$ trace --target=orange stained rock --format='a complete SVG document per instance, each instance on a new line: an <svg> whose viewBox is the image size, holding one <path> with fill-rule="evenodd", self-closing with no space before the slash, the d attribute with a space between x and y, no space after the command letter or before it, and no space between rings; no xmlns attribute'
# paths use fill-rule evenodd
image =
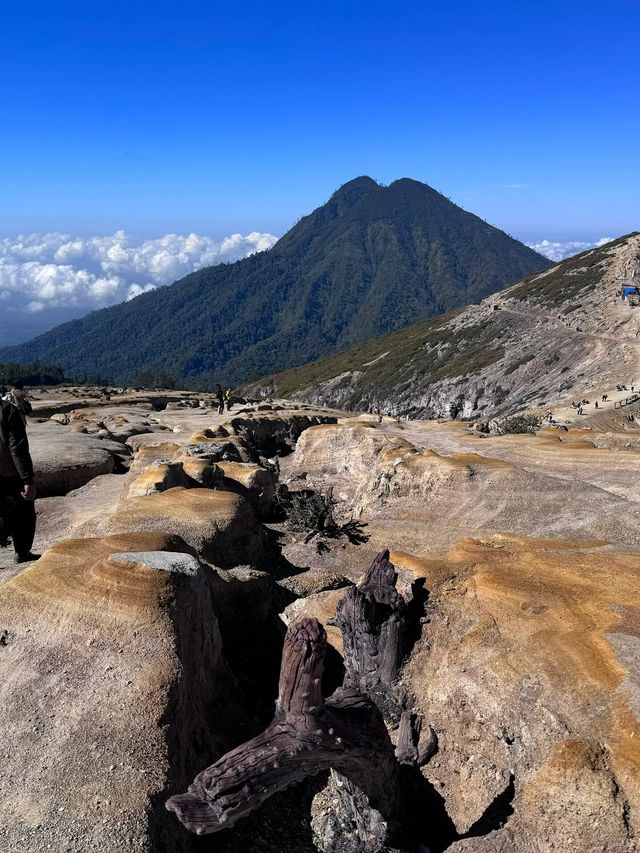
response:
<svg viewBox="0 0 640 853"><path fill-rule="evenodd" d="M530 803L535 807L553 798L558 799L566 791L568 800L575 796L575 789L579 786L582 790L582 796L586 801L588 794L584 787L599 785L598 776L602 776L604 784L611 784L606 776L606 758L595 740L572 737L555 745L543 766L524 789L523 796L525 804Z"/></svg>
<svg viewBox="0 0 640 853"><path fill-rule="evenodd" d="M600 453L602 449L596 447L594 443L581 436L571 436L567 433L551 428L541 430L536 434L510 434L494 437L501 445L512 444L529 446L533 451L542 449L551 451L560 450L565 452L572 449L579 450L594 450Z"/></svg>
<svg viewBox="0 0 640 853"><path fill-rule="evenodd" d="M445 557L419 557L409 553L400 551L391 551L389 560L395 567L398 572L406 572L413 576L416 580L424 578L428 580L428 586L440 582L443 578L451 575L451 567Z"/></svg>
<svg viewBox="0 0 640 853"><path fill-rule="evenodd" d="M459 569L455 587L448 594L470 596L469 605L477 615L476 624L466 632L454 653L458 661L478 662L493 669L505 684L515 684L522 673L535 672L543 676L573 710L572 727L589 720L584 733L606 744L613 754L619 773L630 781L640 768L640 716L632 710L624 681L630 676L615 646L615 634L635 639L640 637L640 555L618 552L597 541L574 542L501 535L483 541L470 539L460 542L447 554L449 566ZM591 705L602 706L602 713L592 714Z"/></svg>
<svg viewBox="0 0 640 853"><path fill-rule="evenodd" d="M272 476L262 466L252 463L243 463L228 461L222 461L217 464L223 472L225 477L236 481L246 486L250 486L255 482L256 478Z"/></svg>
<svg viewBox="0 0 640 853"><path fill-rule="evenodd" d="M180 450L180 444L175 442L159 440L157 443L142 444L136 451L136 458L139 456L155 456L177 452Z"/></svg>
<svg viewBox="0 0 640 853"><path fill-rule="evenodd" d="M476 468L489 468L497 470L516 470L512 464L504 460L471 452L459 452L443 455L427 448L414 456L409 456L401 463L409 467L419 467L426 460L448 467L460 469L465 468L471 469Z"/></svg>
<svg viewBox="0 0 640 853"><path fill-rule="evenodd" d="M344 650L342 633L340 629L334 625L328 624L334 619L338 606L345 594L346 589L337 589L314 594L306 598L299 599L291 604L284 612L283 616L287 625L302 618L310 617L318 619L325 627L328 642L341 656Z"/></svg>
<svg viewBox="0 0 640 853"><path fill-rule="evenodd" d="M172 486L181 485L185 484L186 477L183 470L183 466L179 463L172 462L149 467L131 483L129 490L130 496L141 496L164 490Z"/></svg>
<svg viewBox="0 0 640 853"><path fill-rule="evenodd" d="M214 430L207 428L196 432L190 436L189 441L190 444L195 444L214 443L220 441L220 437L215 434Z"/></svg>
<svg viewBox="0 0 640 853"><path fill-rule="evenodd" d="M202 482L206 479L208 475L213 473L216 465L209 460L205 460L186 456L180 458L183 470L186 475L195 481Z"/></svg>
<svg viewBox="0 0 640 853"><path fill-rule="evenodd" d="M74 619L73 613L83 612L90 616L127 619L140 617L154 611L155 606L173 581L171 573L155 571L143 565L110 560L110 555L118 552L161 551L185 552L189 550L180 538L158 534L136 534L111 535L105 538L64 540L50 548L39 561L8 582L3 588L1 611L27 612L32 607L40 611L49 607L56 611L59 619Z"/></svg>
<svg viewBox="0 0 640 853"><path fill-rule="evenodd" d="M236 429L229 423L219 425L215 425L201 429L192 434L188 442L190 444L197 444L221 441L227 439L232 439L237 438Z"/></svg>
<svg viewBox="0 0 640 853"><path fill-rule="evenodd" d="M138 521L156 519L161 525L164 518L166 526L173 519L193 520L204 519L224 523L236 517L244 511L249 512L249 508L243 498L231 492L199 488L189 489L180 486L146 496L129 498L109 521L113 524L120 523L134 528Z"/></svg>
<svg viewBox="0 0 640 853"><path fill-rule="evenodd" d="M134 459L134 464L138 467L155 460L159 458L168 458L179 452L180 447L177 443L169 442L160 442L157 444L151 444L141 445L136 451Z"/></svg>

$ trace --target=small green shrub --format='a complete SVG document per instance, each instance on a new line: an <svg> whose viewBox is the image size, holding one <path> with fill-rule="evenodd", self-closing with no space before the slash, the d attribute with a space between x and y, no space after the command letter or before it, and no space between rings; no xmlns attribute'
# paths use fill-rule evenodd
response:
<svg viewBox="0 0 640 853"><path fill-rule="evenodd" d="M317 537L316 546L319 552L329 550L325 540L346 537L351 544L359 545L368 541L369 537L364 531L366 524L352 519L340 525L334 517L335 502L331 490L324 494L310 490L294 492L288 492L282 504L286 514L286 525L291 532L305 534L305 543Z"/></svg>
<svg viewBox="0 0 640 853"><path fill-rule="evenodd" d="M312 536L316 534L335 535L339 527L335 520L333 512L336 505L331 492L323 493L307 490L298 492L292 492L289 496L289 505L287 509L287 526L292 532L303 533Z"/></svg>

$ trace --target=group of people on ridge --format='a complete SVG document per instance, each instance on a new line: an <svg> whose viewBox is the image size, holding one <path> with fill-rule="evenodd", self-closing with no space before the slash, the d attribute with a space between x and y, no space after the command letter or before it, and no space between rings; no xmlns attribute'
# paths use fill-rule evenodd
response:
<svg viewBox="0 0 640 853"><path fill-rule="evenodd" d="M34 473L26 430L26 417L32 410L21 381L15 381L8 393L4 385L0 387L0 546L8 545L8 536L12 537L15 553L15 562L22 564L39 558L31 552L36 526Z"/></svg>

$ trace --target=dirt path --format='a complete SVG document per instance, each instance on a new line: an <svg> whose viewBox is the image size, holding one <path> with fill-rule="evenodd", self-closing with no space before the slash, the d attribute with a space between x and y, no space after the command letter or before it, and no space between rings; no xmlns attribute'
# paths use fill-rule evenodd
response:
<svg viewBox="0 0 640 853"><path fill-rule="evenodd" d="M582 406L584 414L579 416L577 409L567 406L551 408L554 420L560 423L580 424L587 417L615 410L615 403L628 398L640 391L640 381L637 377L631 384L627 385L627 390L619 391L615 388L611 389L601 389L589 392L589 403ZM607 394L607 400L603 401L602 396ZM635 388L635 392L630 391L631 387ZM594 407L597 401L599 408Z"/></svg>

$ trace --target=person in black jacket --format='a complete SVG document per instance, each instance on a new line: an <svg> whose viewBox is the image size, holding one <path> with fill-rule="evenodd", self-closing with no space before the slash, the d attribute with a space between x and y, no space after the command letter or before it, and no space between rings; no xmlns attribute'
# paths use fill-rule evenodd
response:
<svg viewBox="0 0 640 853"><path fill-rule="evenodd" d="M220 384L217 384L214 394L217 401L218 407L218 413L223 415L224 411L224 393L222 388Z"/></svg>
<svg viewBox="0 0 640 853"><path fill-rule="evenodd" d="M12 534L15 552L15 562L21 563L39 559L31 551L35 534L36 522L35 505L36 491L33 482L33 468L24 421L20 411L8 401L2 400L0 404L0 519L0 535Z"/></svg>
<svg viewBox="0 0 640 853"><path fill-rule="evenodd" d="M27 417L32 411L32 407L28 399L22 380L16 380L11 383L11 389L8 394L4 395L4 399L13 404L21 413L25 426Z"/></svg>

